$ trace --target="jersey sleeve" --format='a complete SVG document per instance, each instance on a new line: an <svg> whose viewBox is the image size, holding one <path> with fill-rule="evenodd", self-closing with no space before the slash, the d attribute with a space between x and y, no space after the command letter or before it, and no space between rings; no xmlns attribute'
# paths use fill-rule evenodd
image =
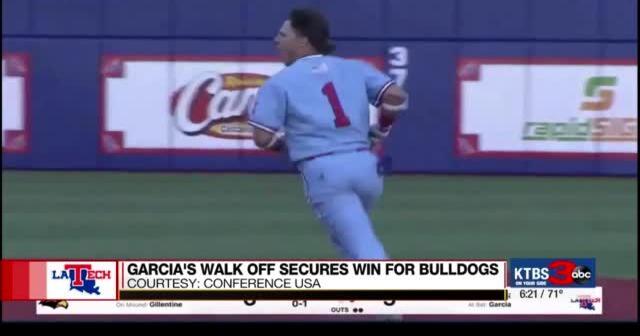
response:
<svg viewBox="0 0 640 336"><path fill-rule="evenodd" d="M360 62L364 77L367 93L368 99L371 104L377 107L381 104L382 97L384 93L394 82L390 77L372 66L368 63Z"/></svg>
<svg viewBox="0 0 640 336"><path fill-rule="evenodd" d="M253 126L275 134L278 131L284 126L286 109L286 96L284 90L274 83L268 80L259 90L256 102L250 114L248 123Z"/></svg>

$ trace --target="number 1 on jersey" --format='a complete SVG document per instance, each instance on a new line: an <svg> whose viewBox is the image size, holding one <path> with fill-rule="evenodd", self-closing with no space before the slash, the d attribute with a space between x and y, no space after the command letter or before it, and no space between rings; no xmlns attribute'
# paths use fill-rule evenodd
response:
<svg viewBox="0 0 640 336"><path fill-rule="evenodd" d="M345 127L350 126L350 121L345 114L332 82L329 82L322 87L322 92L328 99L333 111L335 117L334 121L336 128Z"/></svg>

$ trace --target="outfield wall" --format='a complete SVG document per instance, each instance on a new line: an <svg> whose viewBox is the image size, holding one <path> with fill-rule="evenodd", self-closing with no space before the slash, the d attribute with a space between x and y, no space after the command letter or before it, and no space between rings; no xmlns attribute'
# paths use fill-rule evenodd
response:
<svg viewBox="0 0 640 336"><path fill-rule="evenodd" d="M409 109L399 121L386 145L387 161L393 172L618 175L637 175L637 0L347 0L308 1L258 0L3 0L3 168L252 171L293 171L287 159L255 151L241 118L260 82L279 69L271 40L290 7L312 4L328 13L340 55L369 61L402 82L411 95ZM230 99L237 99L237 107L224 107L201 84L215 78L223 80ZM189 85L197 87L192 96L187 95Z"/></svg>

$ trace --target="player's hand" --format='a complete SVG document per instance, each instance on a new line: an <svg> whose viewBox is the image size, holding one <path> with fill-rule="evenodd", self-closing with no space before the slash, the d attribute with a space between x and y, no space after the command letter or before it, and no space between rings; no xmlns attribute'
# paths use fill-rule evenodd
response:
<svg viewBox="0 0 640 336"><path fill-rule="evenodd" d="M273 145L270 149L274 151L281 152L286 151L285 132L283 131L278 131L274 136L274 141Z"/></svg>
<svg viewBox="0 0 640 336"><path fill-rule="evenodd" d="M381 158L383 154L383 148L382 144L384 139L389 135L390 131L390 127L384 130L380 129L379 125L371 125L369 132L369 138L371 143L370 146L371 151L378 157Z"/></svg>
<svg viewBox="0 0 640 336"><path fill-rule="evenodd" d="M381 129L376 123L375 125L370 126L369 133L369 138L372 143L372 147L373 147L384 140L389 134L391 129L391 127L389 127L385 129Z"/></svg>

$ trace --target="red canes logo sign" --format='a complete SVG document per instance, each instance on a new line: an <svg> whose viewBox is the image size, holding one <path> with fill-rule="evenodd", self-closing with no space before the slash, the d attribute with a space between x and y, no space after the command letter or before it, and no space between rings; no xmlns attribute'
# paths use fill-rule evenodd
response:
<svg viewBox="0 0 640 336"><path fill-rule="evenodd" d="M231 73L223 74L215 72L206 72L199 75L176 91L171 98L171 110L175 127L186 135L198 135L202 134L227 139L250 139L252 135L252 128L246 123L248 113L255 102L259 87L270 77L265 75L249 73Z"/></svg>

